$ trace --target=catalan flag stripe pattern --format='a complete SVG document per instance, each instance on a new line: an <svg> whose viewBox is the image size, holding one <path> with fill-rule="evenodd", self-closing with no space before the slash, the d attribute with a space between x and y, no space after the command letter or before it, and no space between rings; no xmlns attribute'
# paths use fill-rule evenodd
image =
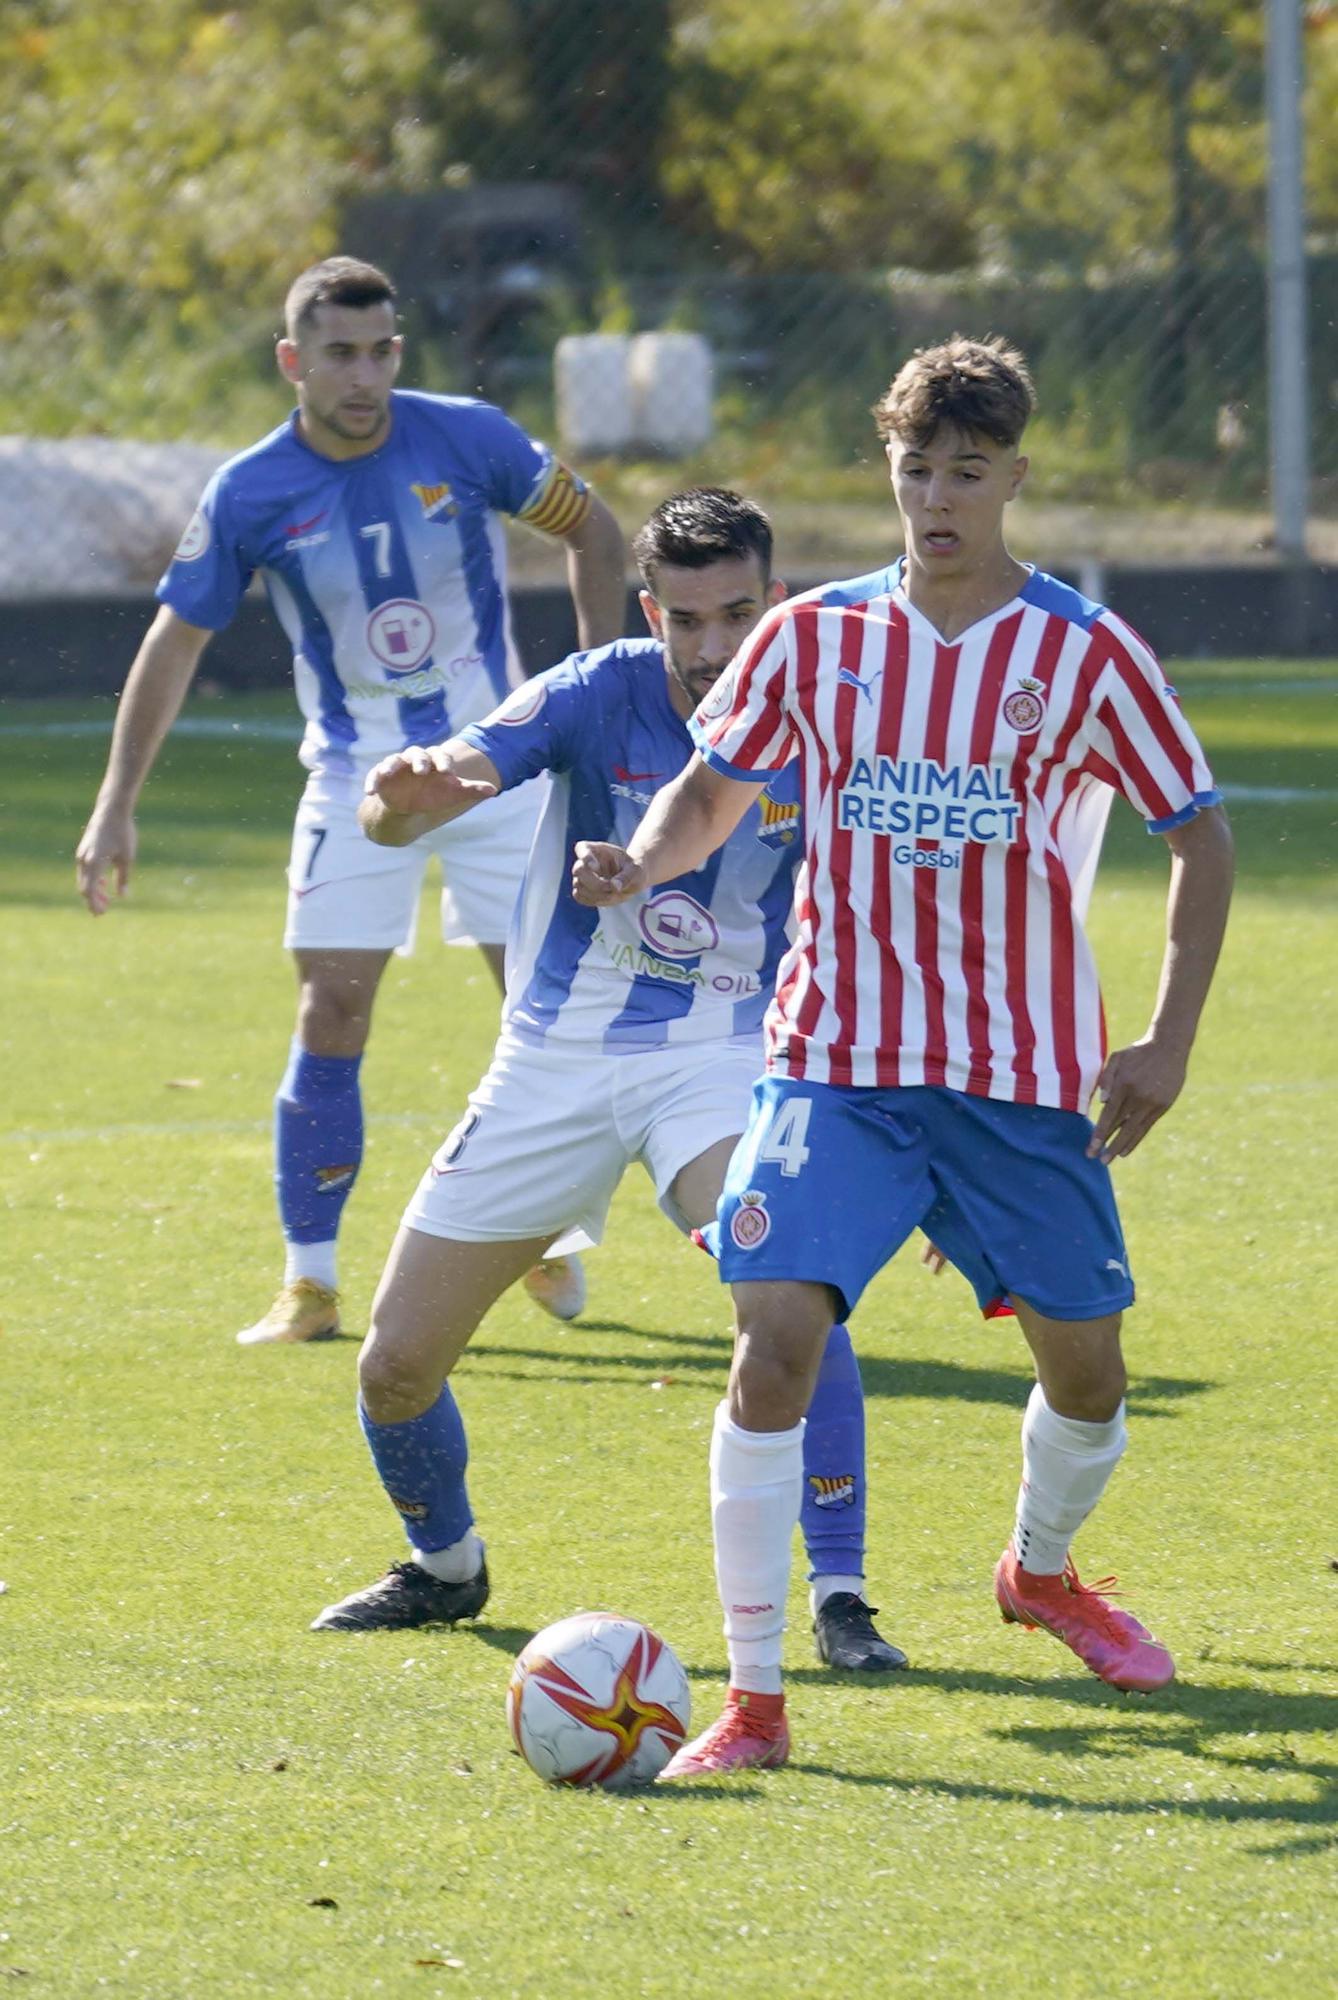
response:
<svg viewBox="0 0 1338 2000"><path fill-rule="evenodd" d="M592 495L584 481L559 461L555 460L547 479L531 501L517 517L530 527L551 536L565 536L584 519L590 508Z"/></svg>

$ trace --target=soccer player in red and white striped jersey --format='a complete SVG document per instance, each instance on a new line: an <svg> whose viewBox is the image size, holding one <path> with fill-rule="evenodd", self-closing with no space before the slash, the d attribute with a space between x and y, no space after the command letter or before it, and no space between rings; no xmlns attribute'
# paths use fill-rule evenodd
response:
<svg viewBox="0 0 1338 2000"><path fill-rule="evenodd" d="M701 865L776 771L798 760L808 847L796 894L797 931L767 1021L767 1068L720 1200L721 1275L733 1286L739 1336L728 1401L718 1412L712 1451L713 1518L732 1679L724 1717L671 1764L667 1777L782 1762L787 1742L780 1677L781 1637L805 1401L826 1330L917 1226L968 1276L987 1314L1012 1301L1038 1375L1023 1423L1023 1479L1013 1536L994 1574L1003 1617L1051 1630L1112 1685L1151 1688L1172 1678L1172 1657L1137 1620L1079 1582L1068 1548L1125 1449L1121 1312L1134 1298L1107 1162L1132 1151L1179 1093L1225 925L1231 878L1231 839L1209 769L1153 654L1117 616L1008 553L1002 520L1028 469L1019 445L1035 399L1023 358L1002 342L957 339L913 356L877 407L907 551L878 573L790 600L770 612L696 713L697 759L657 799L628 849L578 849L577 892L593 904L619 900ZM1108 806L1121 793L1172 850L1167 943L1152 1024L1136 1044L1109 1054L1096 972L1082 922ZM1095 1126L1086 1113L1098 1088L1104 1101Z"/></svg>

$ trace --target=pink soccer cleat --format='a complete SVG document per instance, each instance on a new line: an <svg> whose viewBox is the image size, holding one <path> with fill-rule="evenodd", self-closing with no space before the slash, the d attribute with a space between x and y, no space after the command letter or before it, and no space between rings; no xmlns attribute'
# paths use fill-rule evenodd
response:
<svg viewBox="0 0 1338 2000"><path fill-rule="evenodd" d="M1160 1644L1133 1614L1108 1602L1100 1593L1115 1586L1115 1577L1104 1578L1096 1587L1083 1586L1071 1561L1062 1575L1042 1575L1022 1569L1011 1546L1002 1554L994 1573L995 1594L1004 1622L1043 1628L1062 1640L1094 1674L1116 1688L1147 1692L1166 1686L1174 1676L1174 1662L1167 1648Z"/></svg>
<svg viewBox="0 0 1338 2000"><path fill-rule="evenodd" d="M756 1696L730 1689L722 1715L706 1732L677 1751L659 1775L657 1783L710 1775L725 1774L748 1768L774 1768L786 1763L790 1751L789 1735L782 1696Z"/></svg>

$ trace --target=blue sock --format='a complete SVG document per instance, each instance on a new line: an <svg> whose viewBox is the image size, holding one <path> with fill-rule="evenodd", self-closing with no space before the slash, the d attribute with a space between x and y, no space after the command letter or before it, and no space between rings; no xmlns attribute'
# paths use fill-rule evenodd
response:
<svg viewBox="0 0 1338 2000"><path fill-rule="evenodd" d="M824 1575L864 1575L866 1514L864 1401L858 1364L847 1327L837 1324L830 1332L807 1417L803 1449L804 1481L800 1523L810 1563L809 1581Z"/></svg>
<svg viewBox="0 0 1338 2000"><path fill-rule="evenodd" d="M341 1214L361 1163L363 1151L363 1116L359 1080L361 1057L323 1057L308 1052L295 1040L275 1101L275 1179L283 1234L289 1244L328 1243L337 1235Z"/></svg>
<svg viewBox="0 0 1338 2000"><path fill-rule="evenodd" d="M469 1449L461 1415L448 1384L433 1405L420 1415L405 1422L382 1425L372 1421L359 1397L359 1420L382 1485L403 1519L405 1530L414 1548L429 1552L447 1548L462 1540L474 1523L464 1478Z"/></svg>

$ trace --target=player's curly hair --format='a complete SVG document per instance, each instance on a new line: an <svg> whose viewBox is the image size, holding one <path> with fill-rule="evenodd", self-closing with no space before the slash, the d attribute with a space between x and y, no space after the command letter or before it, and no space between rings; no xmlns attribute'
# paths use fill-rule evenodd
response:
<svg viewBox="0 0 1338 2000"><path fill-rule="evenodd" d="M694 569L725 559L758 556L764 580L770 577L773 537L770 519L756 504L728 489L702 486L672 495L655 510L634 538L631 549L646 588L654 594L657 564Z"/></svg>
<svg viewBox="0 0 1338 2000"><path fill-rule="evenodd" d="M303 271L290 286L285 302L284 318L287 337L292 341L310 324L320 306L331 304L359 309L385 302L394 306L397 294L390 278L375 265L347 256L333 256Z"/></svg>
<svg viewBox="0 0 1338 2000"><path fill-rule="evenodd" d="M1023 354L998 335L980 340L954 334L947 342L917 351L898 372L887 391L872 408L879 437L922 450L942 427L986 438L1005 448L1017 446L1036 405L1034 386Z"/></svg>

